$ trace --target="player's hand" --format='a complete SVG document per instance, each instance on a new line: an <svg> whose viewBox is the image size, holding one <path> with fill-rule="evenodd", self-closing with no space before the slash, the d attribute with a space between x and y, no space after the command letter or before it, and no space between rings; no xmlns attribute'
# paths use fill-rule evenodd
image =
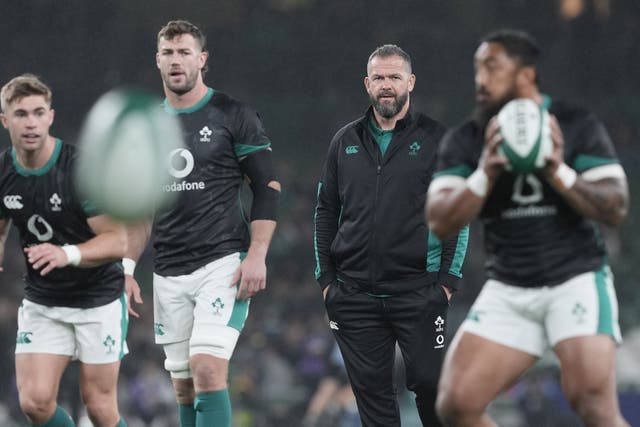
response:
<svg viewBox="0 0 640 427"><path fill-rule="evenodd" d="M48 243L41 244L24 248L24 252L27 254L27 258L33 269L40 270L40 274L44 276L54 269L67 266L69 262L67 255L60 246L55 245Z"/></svg>
<svg viewBox="0 0 640 427"><path fill-rule="evenodd" d="M485 142L478 167L482 167L492 183L504 169L508 163L508 159L504 156L498 153L498 148L503 140L496 117L493 117L489 122L485 131Z"/></svg>
<svg viewBox="0 0 640 427"><path fill-rule="evenodd" d="M264 259L259 256L252 256L251 252L249 252L236 271L233 278L230 286L235 286L240 280L240 284L238 289L237 298L241 300L246 300L250 298L260 291L264 290L266 287L266 265Z"/></svg>
<svg viewBox="0 0 640 427"><path fill-rule="evenodd" d="M139 285L135 278L131 275L125 273L125 290L127 297L128 314L134 317L139 318L140 316L132 307L132 301L138 304L142 304L143 302Z"/></svg>
<svg viewBox="0 0 640 427"><path fill-rule="evenodd" d="M451 301L453 294L446 286L442 285L441 285L446 295L448 301Z"/></svg>
<svg viewBox="0 0 640 427"><path fill-rule="evenodd" d="M323 300L326 300L326 297L328 293L329 289L332 285L332 283L330 283L324 288L322 292L323 294Z"/></svg>
<svg viewBox="0 0 640 427"><path fill-rule="evenodd" d="M546 163L545 172L548 177L553 177L561 163L564 163L564 138L561 129L555 116L551 115L549 117L549 124L553 148L551 154L545 156Z"/></svg>

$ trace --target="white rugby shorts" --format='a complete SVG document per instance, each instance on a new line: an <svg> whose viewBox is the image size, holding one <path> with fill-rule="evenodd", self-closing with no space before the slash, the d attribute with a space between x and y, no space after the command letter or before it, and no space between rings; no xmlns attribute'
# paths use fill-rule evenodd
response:
<svg viewBox="0 0 640 427"><path fill-rule="evenodd" d="M227 359L231 356L248 315L249 301L236 300L238 287L231 284L233 276L241 261L240 253L233 253L210 263L187 275L166 277L154 273L154 317L155 343L160 344L169 344L189 340L189 354L185 358L197 353L204 353Z"/></svg>
<svg viewBox="0 0 640 427"><path fill-rule="evenodd" d="M601 334L610 335L618 344L622 342L618 318L618 305L611 272L607 266L598 271L580 274L559 285L550 287L525 288L508 285L493 279L487 281L470 309L466 319L460 327L461 331L466 331L498 343L537 356L542 356L545 350L568 338Z"/></svg>
<svg viewBox="0 0 640 427"><path fill-rule="evenodd" d="M119 298L103 306L91 308L49 307L24 299L18 311L18 327L15 353L38 353L67 355L88 364L106 364L120 361L128 351L126 340L128 328L128 316L126 295L124 294Z"/></svg>

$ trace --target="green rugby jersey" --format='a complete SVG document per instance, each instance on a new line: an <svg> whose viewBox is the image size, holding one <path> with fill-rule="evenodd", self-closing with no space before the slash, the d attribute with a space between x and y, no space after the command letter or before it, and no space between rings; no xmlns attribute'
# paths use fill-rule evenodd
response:
<svg viewBox="0 0 640 427"><path fill-rule="evenodd" d="M210 88L201 101L192 107L180 110L173 110L165 99L164 106L167 113L177 115L182 125L185 148L172 152L170 170L174 182L165 186L165 191L177 192L177 201L170 209L157 213L154 223L155 272L164 276L174 276L188 274L214 260L234 252L247 250L250 242L248 220L241 203L240 193L245 178L240 163L241 159L257 151L269 149L271 145L258 114L248 106L223 93Z"/></svg>
<svg viewBox="0 0 640 427"><path fill-rule="evenodd" d="M504 171L500 175L486 200L479 217L484 226L487 276L512 285L526 287L549 286L559 284L580 273L601 269L605 258L605 248L598 229L594 222L576 213L550 185L542 173L517 174ZM564 162L580 174L596 167L619 164L612 142L602 124L591 112L545 98L549 112L557 118L564 136ZM451 175L467 177L476 169L482 151L484 130L470 120L446 134L441 147L436 177Z"/></svg>
<svg viewBox="0 0 640 427"><path fill-rule="evenodd" d="M77 153L75 147L56 139L54 151L50 159L41 169L27 171L16 162L14 148L9 148L0 153L0 219L11 219L18 230L23 248L47 242L56 245L83 243L95 236L86 219L99 214L77 196L74 184L74 169ZM25 279L25 299L44 305L83 308L102 306L120 297L124 289L124 275L120 263L112 262L93 268L79 268L71 266L53 270L43 277L24 258L28 268Z"/></svg>

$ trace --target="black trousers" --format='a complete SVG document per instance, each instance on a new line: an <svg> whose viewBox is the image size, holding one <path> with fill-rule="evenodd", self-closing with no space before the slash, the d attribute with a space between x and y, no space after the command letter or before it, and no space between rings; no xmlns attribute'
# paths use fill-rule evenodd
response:
<svg viewBox="0 0 640 427"><path fill-rule="evenodd" d="M407 387L416 394L416 404L423 425L428 427L441 426L434 411L437 387L445 351L446 323L448 304L446 294L440 285L431 285L401 294L385 297L372 296L348 283L340 282L330 287L325 302L331 328L338 343L355 396L363 427L391 427L400 426L400 416L393 376L396 342L400 348L406 369Z"/></svg>

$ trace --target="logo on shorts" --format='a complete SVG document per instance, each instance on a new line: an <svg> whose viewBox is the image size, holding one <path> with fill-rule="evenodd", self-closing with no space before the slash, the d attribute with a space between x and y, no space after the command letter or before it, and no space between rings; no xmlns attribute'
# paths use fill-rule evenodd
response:
<svg viewBox="0 0 640 427"><path fill-rule="evenodd" d="M212 314L219 316L221 315L221 311L224 307L225 306L221 299L220 298L216 298L216 299L212 304L213 310L214 308L214 313Z"/></svg>
<svg viewBox="0 0 640 427"><path fill-rule="evenodd" d="M444 347L444 343L445 339L444 334L444 328L445 320L440 316L438 316L434 322L436 335L434 349L439 349Z"/></svg>
<svg viewBox="0 0 640 427"><path fill-rule="evenodd" d="M17 345L18 344L28 344L32 342L30 336L34 334L31 332L18 332L16 340Z"/></svg>
<svg viewBox="0 0 640 427"><path fill-rule="evenodd" d="M585 322L586 321L585 317L587 313L586 309L580 302L576 302L572 310L572 313L576 319L576 323L581 324Z"/></svg>
<svg viewBox="0 0 640 427"><path fill-rule="evenodd" d="M334 321L330 321L329 324L330 329L336 330L340 330L339 329L338 323Z"/></svg>
<svg viewBox="0 0 640 427"><path fill-rule="evenodd" d="M473 310L469 312L467 316L467 319L471 321L478 322L478 323L481 321L480 316L485 314L484 313L484 312L476 310Z"/></svg>
<svg viewBox="0 0 640 427"><path fill-rule="evenodd" d="M116 342L110 335L108 335L103 342L103 346L104 345L106 349L106 353L109 354L113 353Z"/></svg>
<svg viewBox="0 0 640 427"><path fill-rule="evenodd" d="M154 323L154 334L160 336L165 335L164 329L163 331L164 325L161 323L156 323L158 322Z"/></svg>

